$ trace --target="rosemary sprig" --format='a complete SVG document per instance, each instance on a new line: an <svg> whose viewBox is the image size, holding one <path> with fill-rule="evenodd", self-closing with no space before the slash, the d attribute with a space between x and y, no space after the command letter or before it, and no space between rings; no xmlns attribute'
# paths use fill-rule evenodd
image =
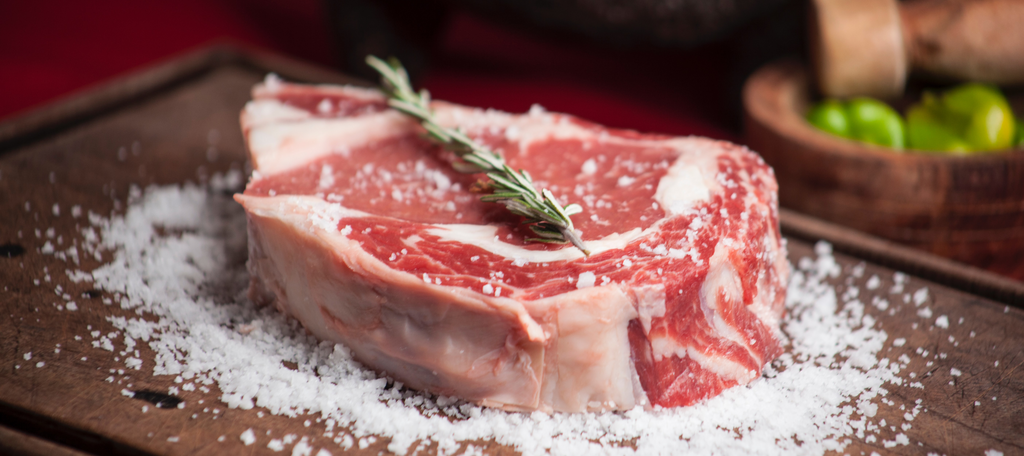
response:
<svg viewBox="0 0 1024 456"><path fill-rule="evenodd" d="M525 217L530 229L539 237L526 239L532 242L557 243L570 242L588 256L590 252L574 230L570 216L583 212L579 204L560 205L548 189L537 190L528 172L524 170L515 171L507 165L501 155L471 140L460 128L450 129L437 124L430 106L430 95L427 90L413 91L406 71L399 61L393 57L386 62L372 55L366 58L367 63L382 75L382 90L389 96L388 104L393 108L418 119L431 138L456 154L462 161L452 163L459 172L474 173L484 172L491 179L494 192L481 197L482 201L504 204L512 213Z"/></svg>

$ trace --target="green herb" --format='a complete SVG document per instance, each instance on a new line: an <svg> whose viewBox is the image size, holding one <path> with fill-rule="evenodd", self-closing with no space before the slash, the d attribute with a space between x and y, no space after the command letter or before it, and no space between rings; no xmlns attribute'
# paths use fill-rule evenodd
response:
<svg viewBox="0 0 1024 456"><path fill-rule="evenodd" d="M468 173L485 173L492 181L493 193L481 197L482 201L504 204L512 213L525 217L530 229L539 237L526 239L532 242L557 243L570 242L588 256L590 252L574 230L570 216L583 212L579 204L560 205L548 189L536 190L528 171L523 170L515 171L508 166L501 155L471 140L460 128L452 129L438 125L430 108L430 93L424 89L417 93L412 90L407 73L398 60L393 58L386 62L374 56L368 56L366 62L381 74L383 91L389 96L388 102L391 107L417 119L432 139L457 155L461 160L452 164L457 171Z"/></svg>

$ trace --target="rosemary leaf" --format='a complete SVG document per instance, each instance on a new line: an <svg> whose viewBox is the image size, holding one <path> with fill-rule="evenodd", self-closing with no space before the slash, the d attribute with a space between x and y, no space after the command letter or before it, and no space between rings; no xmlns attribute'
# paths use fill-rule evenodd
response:
<svg viewBox="0 0 1024 456"><path fill-rule="evenodd" d="M531 175L524 170L515 171L506 164L502 156L475 142L459 129L446 128L438 124L430 107L430 93L425 89L415 92L412 88L406 71L397 59L391 58L386 62L372 55L366 58L366 63L380 73L382 90L389 96L388 104L393 108L418 120L431 138L456 154L461 161L454 162L453 167L459 172L486 173L493 183L494 193L481 197L482 201L504 204L509 211L525 218L531 229L540 238L526 238L528 242L558 243L571 243L589 257L590 252L576 233L570 216L581 213L583 207L574 203L562 207L548 189L539 190L534 186Z"/></svg>

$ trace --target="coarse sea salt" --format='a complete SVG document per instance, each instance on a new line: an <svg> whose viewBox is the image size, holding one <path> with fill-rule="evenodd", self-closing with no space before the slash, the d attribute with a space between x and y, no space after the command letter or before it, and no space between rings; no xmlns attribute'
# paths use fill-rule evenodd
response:
<svg viewBox="0 0 1024 456"><path fill-rule="evenodd" d="M781 328L789 350L766 368L762 378L690 407L646 411L640 408L618 413L524 414L485 408L451 398L412 391L359 365L345 346L314 340L295 322L270 307L257 308L245 298L248 279L245 269L246 233L244 212L225 194L242 180L238 174L211 179L210 188L191 185L148 188L131 201L124 216L91 219L102 234L82 243L87 252L105 251L110 261L88 274L95 285L111 294L122 308L157 318L109 317L112 326L140 343L147 343L156 355L140 363L154 374L219 386L222 401L232 408L264 410L289 417L311 414L331 424L325 437L302 441L294 448L302 454L329 444L341 450L374 442L372 435L386 438L388 451L407 455L427 448L440 454L477 454L480 449L463 441L492 440L527 454L818 454L845 449L852 436L883 443L886 448L910 443L903 433L888 441L884 421L874 422L879 409L896 403L884 400L886 383L900 383L900 364L878 356L887 338L853 293L841 297L831 283L842 272L827 243L818 243L815 258L802 258L794 271L787 295L787 313ZM259 437L249 428L238 437L244 445L259 443L275 451L286 441ZM592 285L595 278L579 276L579 287ZM909 422L890 424L909 430ZM902 287L905 276L894 279Z"/></svg>

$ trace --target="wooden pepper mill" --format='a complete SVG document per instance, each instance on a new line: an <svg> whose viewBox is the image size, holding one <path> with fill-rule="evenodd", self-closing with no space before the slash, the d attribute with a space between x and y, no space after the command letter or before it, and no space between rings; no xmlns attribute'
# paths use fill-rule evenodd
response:
<svg viewBox="0 0 1024 456"><path fill-rule="evenodd" d="M947 79L1006 84L1024 84L1024 0L917 0L902 2L894 0L812 0L810 11L810 33L811 53L819 90L827 97L873 96L879 98L895 98L902 94L909 70Z"/></svg>

